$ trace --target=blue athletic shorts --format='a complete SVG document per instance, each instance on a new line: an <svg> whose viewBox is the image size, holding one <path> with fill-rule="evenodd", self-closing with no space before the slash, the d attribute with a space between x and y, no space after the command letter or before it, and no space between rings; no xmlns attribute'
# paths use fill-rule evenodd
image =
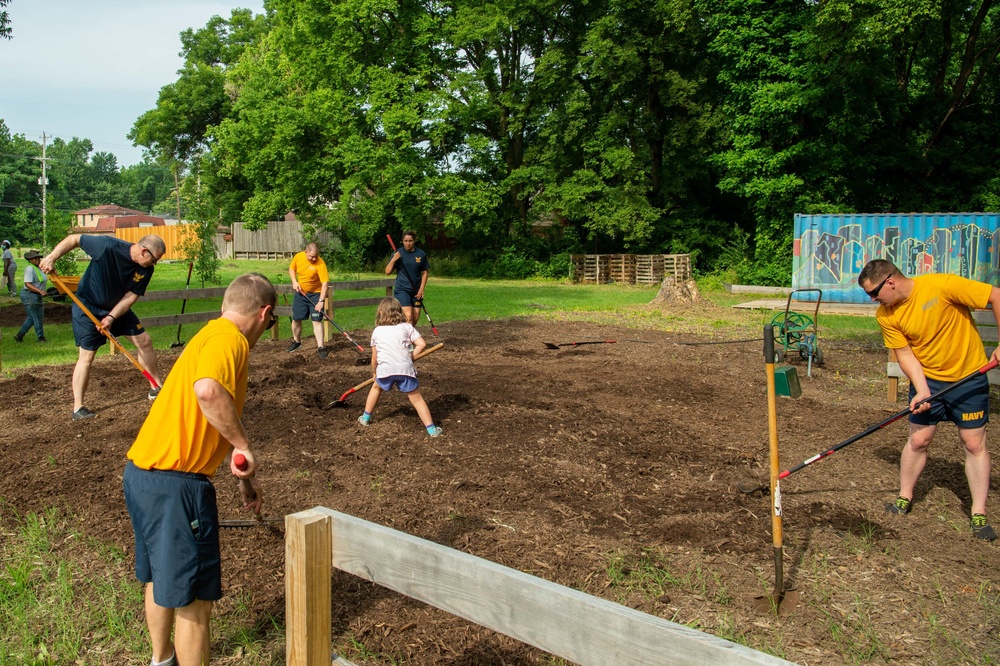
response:
<svg viewBox="0 0 1000 666"><path fill-rule="evenodd" d="M414 307L416 298L415 294L411 294L405 291L397 289L394 289L393 295L396 300L398 300L403 307Z"/></svg>
<svg viewBox="0 0 1000 666"><path fill-rule="evenodd" d="M216 495L212 482L204 475L172 471L142 470L129 460L124 473L124 489L127 508L131 518L136 543L135 570L137 579L143 583L153 582L154 603L165 608L182 608L197 600L214 601L222 598L221 566Z"/></svg>
<svg viewBox="0 0 1000 666"><path fill-rule="evenodd" d="M314 322L318 322L322 321L322 314L316 311L315 307L318 303L321 292L312 292L304 296L296 292L293 300L292 311L292 320L299 321L309 319Z"/></svg>
<svg viewBox="0 0 1000 666"><path fill-rule="evenodd" d="M390 391L395 386L401 392L406 394L418 389L419 385L417 379L414 377L403 375L393 375L383 378L377 378L376 381L383 391Z"/></svg>
<svg viewBox="0 0 1000 666"><path fill-rule="evenodd" d="M935 425L941 421L950 421L960 428L972 429L982 427L988 422L989 406L989 384L987 376L983 374L942 397L931 400L931 409L925 412L910 415L909 422L920 425ZM932 395L953 383L934 380L928 378L927 382ZM911 384L909 394L911 401L915 393L915 389Z"/></svg>
<svg viewBox="0 0 1000 666"><path fill-rule="evenodd" d="M75 340L77 346L89 351L96 351L105 344L107 337L99 331L91 319L74 303L72 309L72 326ZM131 310L127 310L120 318L116 318L110 327L110 333L117 338L123 336L137 336L145 331L139 319ZM92 314L99 320L106 316L107 312L92 309L88 307Z"/></svg>

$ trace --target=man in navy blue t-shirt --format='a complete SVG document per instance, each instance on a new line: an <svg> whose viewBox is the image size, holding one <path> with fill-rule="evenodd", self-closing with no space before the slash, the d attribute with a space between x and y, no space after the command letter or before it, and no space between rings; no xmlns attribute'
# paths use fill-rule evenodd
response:
<svg viewBox="0 0 1000 666"><path fill-rule="evenodd" d="M415 247L415 232L407 230L403 232L402 243L403 247L395 252L386 267L385 272L388 276L394 271L397 272L393 295L400 303L409 323L415 326L420 318L421 306L424 290L429 274L429 260L425 252Z"/></svg>
<svg viewBox="0 0 1000 666"><path fill-rule="evenodd" d="M138 361L156 381L156 386L151 386L148 397L154 401L161 383L157 371L156 357L150 337L130 307L145 293L156 264L166 251L164 241L156 235L148 235L133 244L114 237L76 234L64 239L38 264L42 271L52 273L56 260L71 250L79 247L91 257L91 261L80 280L76 292L77 297L106 330L116 337L126 336L136 345ZM84 406L84 398L89 381L90 369L97 351L105 342L106 337L74 302L72 320L75 340L79 350L79 357L73 373L74 420L91 419L96 414Z"/></svg>

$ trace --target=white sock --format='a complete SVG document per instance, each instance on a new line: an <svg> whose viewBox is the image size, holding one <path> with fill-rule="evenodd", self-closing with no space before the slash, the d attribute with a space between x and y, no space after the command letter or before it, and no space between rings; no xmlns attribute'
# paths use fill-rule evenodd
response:
<svg viewBox="0 0 1000 666"><path fill-rule="evenodd" d="M175 657L176 653L173 653L168 659L161 662L157 662L151 658L151 666L172 666L176 664Z"/></svg>

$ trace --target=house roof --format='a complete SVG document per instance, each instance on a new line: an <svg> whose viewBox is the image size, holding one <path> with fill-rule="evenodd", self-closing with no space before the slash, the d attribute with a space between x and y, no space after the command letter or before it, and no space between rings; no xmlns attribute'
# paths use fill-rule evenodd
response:
<svg viewBox="0 0 1000 666"><path fill-rule="evenodd" d="M165 222L162 218L141 214L137 215L125 215L102 217L98 219L96 226L96 230L113 230L123 228L134 228L146 224L152 226L165 226Z"/></svg>
<svg viewBox="0 0 1000 666"><path fill-rule="evenodd" d="M75 211L74 215L91 215L111 216L134 215L145 215L143 211L125 208L116 204L108 204Z"/></svg>

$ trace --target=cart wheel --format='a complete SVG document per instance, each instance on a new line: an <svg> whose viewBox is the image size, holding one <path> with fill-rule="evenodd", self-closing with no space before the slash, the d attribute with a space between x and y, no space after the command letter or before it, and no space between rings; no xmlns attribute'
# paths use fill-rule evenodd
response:
<svg viewBox="0 0 1000 666"><path fill-rule="evenodd" d="M775 349L775 362L780 363L784 361L786 354L784 348L780 347Z"/></svg>
<svg viewBox="0 0 1000 666"><path fill-rule="evenodd" d="M822 350L818 347L814 349L813 358L813 364L818 366L822 366L824 362L824 355Z"/></svg>

